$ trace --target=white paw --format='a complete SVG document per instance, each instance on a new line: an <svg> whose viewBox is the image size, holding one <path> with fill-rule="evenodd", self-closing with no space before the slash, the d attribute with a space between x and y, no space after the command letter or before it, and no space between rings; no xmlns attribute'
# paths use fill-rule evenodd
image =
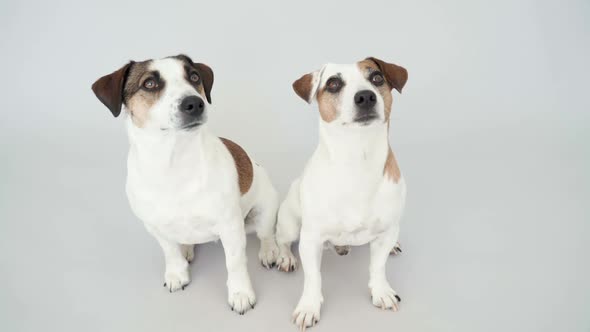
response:
<svg viewBox="0 0 590 332"><path fill-rule="evenodd" d="M275 267L279 253L279 249L274 239L265 239L261 240L261 247L259 253L259 259L262 265L268 269Z"/></svg>
<svg viewBox="0 0 590 332"><path fill-rule="evenodd" d="M182 245L182 247L183 253L188 263L191 263L194 259L194 245Z"/></svg>
<svg viewBox="0 0 590 332"><path fill-rule="evenodd" d="M334 246L334 249L337 254L341 256L348 255L351 249L351 247L349 246Z"/></svg>
<svg viewBox="0 0 590 332"><path fill-rule="evenodd" d="M165 274L165 281L164 286L170 291L168 292L173 292L181 289L183 290L190 282L190 278L189 273L187 268L183 270L167 271Z"/></svg>
<svg viewBox="0 0 590 332"><path fill-rule="evenodd" d="M288 246L282 245L280 248L279 256L277 260L277 265L279 270L286 272L290 272L296 270L298 266L298 262Z"/></svg>
<svg viewBox="0 0 590 332"><path fill-rule="evenodd" d="M228 302L232 311L234 311L242 316L247 310L254 309L256 302L256 298L254 293L251 289L246 291L242 291L231 293L228 298Z"/></svg>
<svg viewBox="0 0 590 332"><path fill-rule="evenodd" d="M316 301L306 301L301 299L295 310L293 314L293 323L298 326L301 331L304 331L306 328L315 326L320 320L320 315L321 299Z"/></svg>
<svg viewBox="0 0 590 332"><path fill-rule="evenodd" d="M380 286L371 288L372 304L384 310L393 310L394 312L399 310L399 304L401 301L401 299L392 288L388 285L384 285Z"/></svg>
<svg viewBox="0 0 590 332"><path fill-rule="evenodd" d="M176 272L178 271L172 272L167 272L164 276L164 287L166 287L170 293L174 292L181 289L183 290L188 284L191 280L188 274L188 270L186 268L184 271Z"/></svg>
<svg viewBox="0 0 590 332"><path fill-rule="evenodd" d="M397 242L390 252L390 255L397 255L402 253L402 251L401 246L399 242Z"/></svg>

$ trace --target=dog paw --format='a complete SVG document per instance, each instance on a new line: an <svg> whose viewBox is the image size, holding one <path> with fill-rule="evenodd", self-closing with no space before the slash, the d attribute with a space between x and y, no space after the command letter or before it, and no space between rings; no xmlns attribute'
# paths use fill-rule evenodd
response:
<svg viewBox="0 0 590 332"><path fill-rule="evenodd" d="M402 253L401 245L398 241L390 252L390 255L397 255Z"/></svg>
<svg viewBox="0 0 590 332"><path fill-rule="evenodd" d="M296 270L298 266L298 264L297 260L289 248L281 248L278 259L277 260L278 269L281 271L287 272L291 272Z"/></svg>
<svg viewBox="0 0 590 332"><path fill-rule="evenodd" d="M259 259L262 265L263 266L268 269L273 268L276 266L277 259L279 255L279 249L274 239L266 239L261 241L261 247L259 253Z"/></svg>
<svg viewBox="0 0 590 332"><path fill-rule="evenodd" d="M351 249L351 247L349 246L334 246L334 249L337 254L341 256L348 255Z"/></svg>
<svg viewBox="0 0 590 332"><path fill-rule="evenodd" d="M306 328L315 326L319 322L320 318L320 313L321 301L310 302L301 300L297 306L293 314L293 323L298 326L301 331L304 331Z"/></svg>
<svg viewBox="0 0 590 332"><path fill-rule="evenodd" d="M239 291L241 292L236 292L229 295L228 302L232 311L234 311L242 316L247 310L254 309L256 303L256 299L255 295L253 291Z"/></svg>
<svg viewBox="0 0 590 332"><path fill-rule="evenodd" d="M392 310L395 312L399 310L399 304L401 301L401 299L392 288L387 285L383 285L385 286L375 287L371 289L372 302L375 306L380 308L383 310Z"/></svg>
<svg viewBox="0 0 590 332"><path fill-rule="evenodd" d="M190 283L190 277L188 272L188 268L180 271L170 271L165 273L165 280L164 287L168 289L170 293L179 290L184 290L186 286Z"/></svg>
<svg viewBox="0 0 590 332"><path fill-rule="evenodd" d="M188 263L191 263L194 259L194 245L182 245L182 247L183 253Z"/></svg>

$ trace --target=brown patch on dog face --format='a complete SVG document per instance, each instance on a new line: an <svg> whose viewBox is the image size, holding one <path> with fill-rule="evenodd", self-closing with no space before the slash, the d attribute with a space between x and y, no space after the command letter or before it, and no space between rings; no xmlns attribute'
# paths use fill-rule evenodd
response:
<svg viewBox="0 0 590 332"><path fill-rule="evenodd" d="M185 65L185 80L194 87L201 96L205 96L206 97L208 102L210 103L210 95L208 95L205 89L205 85L203 83L203 78L202 78L200 73L196 73L199 77L199 81L195 82L194 83L191 79L191 75L195 72L194 67L187 65Z"/></svg>
<svg viewBox="0 0 590 332"><path fill-rule="evenodd" d="M324 89L319 89L317 95L317 99L320 115L323 121L329 123L335 120L338 116L338 105L340 101L339 95L337 94L330 93Z"/></svg>
<svg viewBox="0 0 590 332"><path fill-rule="evenodd" d="M369 57L365 60L373 61L378 67L383 74L387 82L391 89L396 89L401 94L402 90L406 83L408 78L408 73L406 69L402 67L395 64L385 62L381 60L374 57Z"/></svg>
<svg viewBox="0 0 590 332"><path fill-rule="evenodd" d="M214 79L214 75L212 69L208 66L202 63L194 63L191 58L183 54L182 54L172 57L181 61L184 63L185 74L185 78L187 82L193 86L198 91L201 96L205 96L209 104L211 104L211 91ZM200 79L197 82L191 81L190 76L193 72L197 73Z"/></svg>
<svg viewBox="0 0 590 332"><path fill-rule="evenodd" d="M391 91L385 83L380 86L373 85L379 92L382 97L384 104L384 120L389 121L392 105L392 101L393 99ZM357 65L363 74L366 79L369 80L372 73L376 71L381 72L380 68L378 66L374 61L367 59L364 60L359 62L358 61Z"/></svg>
<svg viewBox="0 0 590 332"><path fill-rule="evenodd" d="M153 93L149 93L139 89L139 92L135 93L127 102L126 104L130 114L132 122L139 128L143 128L146 122L149 118L149 111L155 103L159 100L160 92Z"/></svg>
<svg viewBox="0 0 590 332"><path fill-rule="evenodd" d="M124 103L130 114L132 121L137 127L142 128L149 117L149 111L158 101L164 91L165 83L157 71L152 71L150 67L152 60L142 62L134 63L129 70L123 93L123 97ZM143 83L149 79L154 79L157 83L157 88L149 90L143 88Z"/></svg>
<svg viewBox="0 0 590 332"><path fill-rule="evenodd" d="M220 137L221 141L227 148L232 156L233 157L238 175L238 182L241 194L243 195L248 192L252 184L253 180L253 166L251 160L247 154L239 145L228 139L222 138Z"/></svg>
<svg viewBox="0 0 590 332"><path fill-rule="evenodd" d="M201 86L197 87L197 90L200 95L204 95L205 93L203 85L199 85Z"/></svg>
<svg viewBox="0 0 590 332"><path fill-rule="evenodd" d="M395 157L392 151L391 147L389 147L389 150L387 158L384 167L383 173L388 179L392 180L396 183L398 183L400 178L401 178L401 172L398 165Z"/></svg>
<svg viewBox="0 0 590 332"><path fill-rule="evenodd" d="M333 91L333 93L317 85L317 80L314 85L314 76L319 76L315 78L320 81L323 70L322 69L314 73L309 73L304 75L294 82L292 86L297 95L310 104L315 96L318 103L320 115L323 121L328 123L334 121L338 116L338 105L340 101L338 91Z"/></svg>

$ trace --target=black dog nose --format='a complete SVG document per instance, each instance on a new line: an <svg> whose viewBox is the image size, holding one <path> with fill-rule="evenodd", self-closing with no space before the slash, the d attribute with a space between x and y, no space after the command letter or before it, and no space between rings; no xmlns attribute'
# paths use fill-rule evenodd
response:
<svg viewBox="0 0 590 332"><path fill-rule="evenodd" d="M363 109L368 109L373 107L376 103L377 99L375 93L369 90L364 90L357 92L354 97L355 104L360 108Z"/></svg>
<svg viewBox="0 0 590 332"><path fill-rule="evenodd" d="M188 115L195 116L199 116L203 113L205 106L205 105L202 99L196 96L188 96L183 99L180 105L180 111Z"/></svg>

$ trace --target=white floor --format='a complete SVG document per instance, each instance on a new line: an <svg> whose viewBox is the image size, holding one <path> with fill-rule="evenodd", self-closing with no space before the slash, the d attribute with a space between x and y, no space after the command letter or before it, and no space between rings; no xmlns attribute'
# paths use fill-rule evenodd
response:
<svg viewBox="0 0 590 332"><path fill-rule="evenodd" d="M388 276L402 299L401 312L384 312L371 306L367 285L367 247L355 247L349 256L340 257L326 250L323 266L325 304L317 331L351 331L384 329L422 331L494 331L500 329L514 331L587 331L590 326L590 272L587 246L589 233L588 204L590 196L586 172L590 164L577 153L579 146L553 141L539 141L519 146L506 137L500 159L489 153L495 147L478 141L489 133L481 132L468 138L404 146L401 161L410 185L408 207L401 238L404 251L401 256L389 258ZM115 157L105 150L98 153L81 150L73 153L65 144L63 150L41 150L37 156L28 155L15 146L8 153L1 173L6 175L2 189L2 228L0 246L1 274L0 323L6 331L36 331L43 328L58 331L85 329L96 331L152 331L189 329L227 331L238 329L291 331L290 316L302 288L302 270L289 274L266 270L257 263L258 240L251 236L248 247L249 265L259 301L255 309L242 317L232 313L225 301L225 270L221 245L214 243L197 246L196 260L191 267L192 282L186 291L170 294L162 287L163 260L159 247L129 211L123 189L124 169L120 150ZM552 151L560 157L547 158L547 151ZM509 166L507 160L521 160Z"/></svg>

